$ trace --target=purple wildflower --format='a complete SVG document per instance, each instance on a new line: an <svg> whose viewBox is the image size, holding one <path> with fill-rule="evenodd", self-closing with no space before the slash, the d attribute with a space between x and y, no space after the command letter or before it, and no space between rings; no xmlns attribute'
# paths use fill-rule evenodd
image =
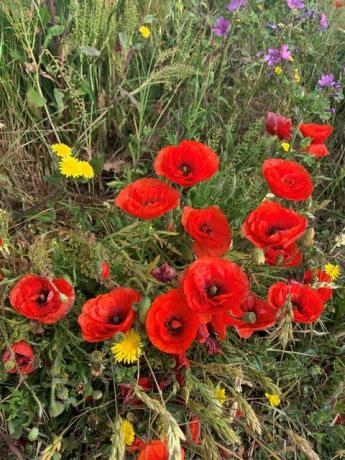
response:
<svg viewBox="0 0 345 460"><path fill-rule="evenodd" d="M288 0L287 4L290 9L301 9L305 7L303 1L299 0Z"/></svg>
<svg viewBox="0 0 345 460"><path fill-rule="evenodd" d="M233 12L240 8L242 8L246 6L248 0L233 0L227 5L227 9L229 12Z"/></svg>
<svg viewBox="0 0 345 460"><path fill-rule="evenodd" d="M288 60L288 61L292 59L292 56L290 51L289 50L288 45L284 44L282 46L281 44L280 50L279 50L281 58L284 60Z"/></svg>
<svg viewBox="0 0 345 460"><path fill-rule="evenodd" d="M272 30L276 30L278 28L277 24L273 23L268 23L267 26L268 27L272 29Z"/></svg>
<svg viewBox="0 0 345 460"><path fill-rule="evenodd" d="M326 31L328 27L327 15L324 13L322 13L320 17L320 24L322 31Z"/></svg>
<svg viewBox="0 0 345 460"><path fill-rule="evenodd" d="M227 36L230 26L230 22L222 16L217 18L215 25L212 29L216 36L222 37Z"/></svg>
<svg viewBox="0 0 345 460"><path fill-rule="evenodd" d="M336 109L334 108L328 108L330 109L326 109L326 111L332 113L336 113Z"/></svg>
<svg viewBox="0 0 345 460"><path fill-rule="evenodd" d="M276 65L280 63L281 59L281 57L280 50L273 48L269 48L268 50L268 54L264 56L264 61L270 66Z"/></svg>
<svg viewBox="0 0 345 460"><path fill-rule="evenodd" d="M321 77L318 81L318 85L320 88L331 87L338 89L341 87L340 83L336 82L333 74L325 74L321 76Z"/></svg>
<svg viewBox="0 0 345 460"><path fill-rule="evenodd" d="M303 15L303 17L312 18L314 18L316 15L316 10L314 9L307 9L307 10Z"/></svg>

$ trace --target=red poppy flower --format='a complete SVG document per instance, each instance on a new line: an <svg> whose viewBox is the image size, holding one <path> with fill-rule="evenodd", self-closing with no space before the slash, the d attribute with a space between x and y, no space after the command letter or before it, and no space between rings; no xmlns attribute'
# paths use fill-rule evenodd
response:
<svg viewBox="0 0 345 460"><path fill-rule="evenodd" d="M23 340L11 344L11 351L7 349L4 353L2 359L5 366L5 373L13 373L30 374L35 370L33 362L34 362L34 354L32 348L29 343Z"/></svg>
<svg viewBox="0 0 345 460"><path fill-rule="evenodd" d="M299 247L294 243L293 243L285 249L281 246L273 246L265 249L264 251L266 263L270 265L277 265L281 267L292 267L297 266L301 264L303 258L303 254Z"/></svg>
<svg viewBox="0 0 345 460"><path fill-rule="evenodd" d="M291 129L292 131L292 124L291 119L284 117L272 112L268 112L266 116L266 128L269 133L276 136L280 139L284 140L290 140L292 136Z"/></svg>
<svg viewBox="0 0 345 460"><path fill-rule="evenodd" d="M282 159L271 159L265 160L262 167L262 173L266 180L272 193L279 197L293 201L303 201L310 197L313 191L313 183L307 170L299 164L293 161Z"/></svg>
<svg viewBox="0 0 345 460"><path fill-rule="evenodd" d="M83 337L87 342L99 342L109 339L119 332L127 332L131 327L137 312L134 312L133 305L140 300L141 296L137 291L130 288L120 288L114 289L108 293L99 295L97 297L90 299L83 305L81 313L78 318L78 322L81 328Z"/></svg>
<svg viewBox="0 0 345 460"><path fill-rule="evenodd" d="M147 443L145 447L141 452L137 460L169 460L169 452L166 444L159 440L153 440ZM184 451L181 447L181 460L184 460Z"/></svg>
<svg viewBox="0 0 345 460"><path fill-rule="evenodd" d="M295 282L290 284L287 284L283 282L277 282L269 289L268 298L270 305L278 310L285 306L290 299L294 316L293 317L293 321L301 323L311 323L316 321L320 316L324 308L323 301L317 292L309 286Z"/></svg>
<svg viewBox="0 0 345 460"><path fill-rule="evenodd" d="M182 354L189 348L196 336L199 323L198 319L194 313L189 309L182 291L177 289L173 289L159 296L154 300L148 312L146 320L146 330L149 338L155 347L166 353L175 354Z"/></svg>
<svg viewBox="0 0 345 460"><path fill-rule="evenodd" d="M51 281L45 278L35 275L29 274L21 278L11 291L10 296L10 303L15 310L22 315L32 320L36 320L42 323L49 324L55 323L66 315L73 305L75 297L73 287L65 280L61 278L56 278Z"/></svg>
<svg viewBox="0 0 345 460"><path fill-rule="evenodd" d="M226 253L230 246L232 237L232 233L226 217L219 209L218 207L213 206L203 209L194 209L188 206L183 208L182 223L185 229L194 240L193 249L197 257L210 256L220 257Z"/></svg>
<svg viewBox="0 0 345 460"><path fill-rule="evenodd" d="M115 204L124 211L130 215L144 219L150 219L158 217L177 207L179 202L179 193L169 185L164 183L157 179L151 178L145 178L136 181L128 185L119 193L115 199Z"/></svg>
<svg viewBox="0 0 345 460"><path fill-rule="evenodd" d="M183 289L186 296L189 307L196 313L200 315L200 320L204 322L208 322L214 314L220 313L224 311L230 311L236 315L238 308L244 300L247 294L249 286L248 280L245 274L239 266L227 260L214 257L206 257L197 260L190 265L185 274L183 280Z"/></svg>
<svg viewBox="0 0 345 460"><path fill-rule="evenodd" d="M315 157L324 157L329 155L329 151L325 144L321 143L311 143L310 145L303 150L304 151L310 154Z"/></svg>
<svg viewBox="0 0 345 460"><path fill-rule="evenodd" d="M335 3L335 7L337 8L340 8L344 6L344 2L339 0L340 1L336 1Z"/></svg>
<svg viewBox="0 0 345 460"><path fill-rule="evenodd" d="M317 270L315 274L311 270L304 272L304 277L303 282L306 284L311 285L315 276L316 280L316 282L323 283L331 283L332 279L328 274L321 270ZM316 289L317 292L323 301L326 302L331 298L332 298L333 292L331 288L323 287L321 287Z"/></svg>
<svg viewBox="0 0 345 460"><path fill-rule="evenodd" d="M264 330L274 325L276 321L277 310L270 305L267 301L260 298L251 293L247 297L245 301L241 306L243 313L240 319L235 319L230 315L226 322L235 327L238 333L241 338L249 338L256 330Z"/></svg>
<svg viewBox="0 0 345 460"><path fill-rule="evenodd" d="M154 168L157 175L162 176L173 182L186 187L192 186L213 176L218 171L219 165L219 159L216 153L207 146L201 143L194 141L189 141L185 140L176 146L168 146L163 148L158 154L154 163Z"/></svg>
<svg viewBox="0 0 345 460"><path fill-rule="evenodd" d="M242 229L244 236L257 246L261 248L266 248L270 246L280 246L285 249L302 236L306 229L307 225L307 219L303 216L290 209L284 207L278 203L267 200L265 201L249 214L244 223Z"/></svg>
<svg viewBox="0 0 345 460"><path fill-rule="evenodd" d="M197 416L193 416L190 420L188 424L188 429L190 433L191 440L192 440L194 444L199 445L201 444L201 431L200 422Z"/></svg>
<svg viewBox="0 0 345 460"><path fill-rule="evenodd" d="M300 124L299 128L301 133L305 137L311 138L313 143L323 143L332 133L334 129L332 126L328 125L323 125L312 123L308 124Z"/></svg>

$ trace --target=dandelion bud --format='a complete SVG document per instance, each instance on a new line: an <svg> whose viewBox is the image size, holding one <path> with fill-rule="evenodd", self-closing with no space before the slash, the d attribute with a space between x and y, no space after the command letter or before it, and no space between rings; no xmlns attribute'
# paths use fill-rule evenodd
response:
<svg viewBox="0 0 345 460"><path fill-rule="evenodd" d="M152 275L156 280L161 282L166 283L170 282L176 278L176 272L174 268L169 265L165 263L158 267L152 271Z"/></svg>

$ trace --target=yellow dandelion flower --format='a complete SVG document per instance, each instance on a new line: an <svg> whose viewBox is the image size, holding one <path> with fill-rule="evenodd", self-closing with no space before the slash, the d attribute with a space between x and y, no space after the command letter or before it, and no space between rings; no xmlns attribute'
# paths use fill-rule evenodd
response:
<svg viewBox="0 0 345 460"><path fill-rule="evenodd" d="M59 169L61 174L67 177L71 177L76 178L80 176L80 173L79 160L71 156L67 157L64 157L59 163Z"/></svg>
<svg viewBox="0 0 345 460"><path fill-rule="evenodd" d="M85 161L79 161L80 175L87 179L92 179L94 176L94 172L93 168L89 162Z"/></svg>
<svg viewBox="0 0 345 460"><path fill-rule="evenodd" d="M299 83L301 79L300 74L298 69L296 68L294 71L294 73L293 78L296 83Z"/></svg>
<svg viewBox="0 0 345 460"><path fill-rule="evenodd" d="M151 33L151 32L149 28L145 26L141 26L139 29L139 31L144 38L146 39L150 37Z"/></svg>
<svg viewBox="0 0 345 460"><path fill-rule="evenodd" d="M288 152L290 148L290 144L285 142L281 144L282 149L286 152Z"/></svg>
<svg viewBox="0 0 345 460"><path fill-rule="evenodd" d="M133 443L135 439L135 431L133 425L130 421L126 420L123 420L121 424L121 429L124 441L126 445L127 446L131 446Z"/></svg>
<svg viewBox="0 0 345 460"><path fill-rule="evenodd" d="M265 393L265 395L269 402L272 407L276 407L280 404L281 400L281 398L277 395L273 394Z"/></svg>
<svg viewBox="0 0 345 460"><path fill-rule="evenodd" d="M124 334L124 338L119 342L114 344L111 349L116 361L119 362L123 362L127 364L136 362L142 353L142 345L141 338L133 328Z"/></svg>
<svg viewBox="0 0 345 460"><path fill-rule="evenodd" d="M337 280L341 273L341 269L339 265L334 265L330 263L326 263L324 267L325 272L331 277L332 281L333 281Z"/></svg>
<svg viewBox="0 0 345 460"><path fill-rule="evenodd" d="M276 75L280 75L283 71L282 67L280 66L276 66L274 70L274 71Z"/></svg>
<svg viewBox="0 0 345 460"><path fill-rule="evenodd" d="M219 385L217 385L214 392L214 396L216 400L216 401L220 403L220 405L224 405L225 402L227 398L225 389L223 388Z"/></svg>
<svg viewBox="0 0 345 460"><path fill-rule="evenodd" d="M72 155L72 150L68 145L64 144L52 144L51 147L52 152L59 157L63 158L68 157Z"/></svg>

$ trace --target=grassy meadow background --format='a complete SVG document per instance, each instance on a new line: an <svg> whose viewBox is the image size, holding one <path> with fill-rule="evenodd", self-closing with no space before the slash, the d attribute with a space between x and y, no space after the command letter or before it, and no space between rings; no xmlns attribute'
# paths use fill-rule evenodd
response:
<svg viewBox="0 0 345 460"><path fill-rule="evenodd" d="M40 362L39 370L26 379L0 372L0 459L78 460L137 458L117 451L117 415L132 421L139 437L158 437L161 431L172 429L162 423L167 411L184 430L193 412L200 418L204 441L200 446L185 442L186 459L345 459L345 371L345 335L344 248L345 214L345 105L341 95L334 99L328 90L319 90L317 83L322 74L332 74L345 86L345 8L335 8L335 1L306 0L303 12L289 10L285 0L249 1L247 7L229 14L224 0L49 0L3 0L0 5L0 239L0 339L3 346L25 337L33 346ZM321 267L330 262L344 269L321 321L310 327L295 327L294 338L284 349L280 334L256 334L246 341L229 331L221 356L208 356L204 350L193 348L184 394L187 406L175 402L180 390L175 380L163 395L163 402L154 394L138 408L116 403L120 384L135 381L137 366L115 365L108 345L83 343L76 320L84 300L118 284L137 288L152 300L163 288L149 276L153 267L164 260L180 271L192 260L191 245L176 218L174 231L167 231L165 218L146 223L125 215L114 207L113 199L123 186L141 177L153 175L152 162L160 148L186 139L198 140L211 146L221 157L221 171L210 180L192 188L187 198L195 208L218 204L229 219L235 238L230 258L244 266L258 294L265 296L271 283L301 275L303 268L280 269L256 265L240 230L243 220L269 192L260 170L263 160L277 154L298 160L312 172L316 188L306 211L316 234L314 244L305 250L305 267ZM7 296L16 281L27 272L69 277L76 290L77 302L69 316L53 326L38 328L12 311ZM284 153L280 141L264 132L267 110L291 117L296 128L301 121L332 124L336 129L329 142L330 156L319 161L296 149ZM79 159L90 161L96 174L92 181L68 181L59 174L57 160L49 146L60 141L73 147ZM262 59L268 48L277 47L287 42L295 59L277 76ZM142 369L152 369L158 381L170 371L170 359L151 348L147 340ZM210 386L220 383L230 398L221 415L211 404ZM218 16L229 18L231 26L228 36L219 38L211 31ZM329 28L322 33L318 17L302 15L309 9L328 15ZM112 278L103 283L98 268L104 259L111 265ZM281 405L271 408L264 392L281 394ZM147 39L137 31L144 24L152 33ZM236 406L244 415L236 417Z"/></svg>

